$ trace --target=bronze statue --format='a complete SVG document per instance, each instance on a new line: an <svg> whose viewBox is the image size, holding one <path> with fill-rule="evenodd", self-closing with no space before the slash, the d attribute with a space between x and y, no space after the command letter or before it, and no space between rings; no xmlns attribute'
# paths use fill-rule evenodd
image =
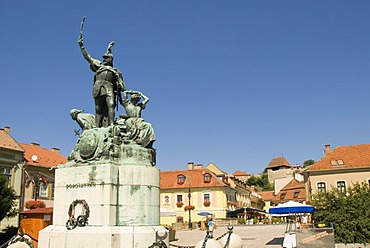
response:
<svg viewBox="0 0 370 248"><path fill-rule="evenodd" d="M100 127L114 124L115 108L117 105L117 101L116 99L120 97L120 92L125 90L125 86L123 77L121 73L117 68L113 67L113 56L111 52L112 47L116 44L112 41L109 45L107 51L103 56L103 60L102 62L96 59L92 58L85 48L84 45L84 41L82 37L82 32L83 24L85 19L83 19L81 26L80 35L78 41L83 57L85 58L90 65L90 69L95 72L93 90L92 94L95 101L95 118L96 126ZM103 124L103 117L107 117L108 124L106 125Z"/></svg>
<svg viewBox="0 0 370 248"><path fill-rule="evenodd" d="M70 111L70 115L73 121L74 119L78 124L81 127L82 131L89 129L95 128L96 126L95 119L94 115L88 113L84 113L84 111L83 110L73 109Z"/></svg>
<svg viewBox="0 0 370 248"><path fill-rule="evenodd" d="M76 135L79 137L73 150L69 155L66 167L100 163L106 163L127 164L136 161L141 164L154 166L156 162L156 151L153 147L156 138L152 125L141 118L141 113L150 99L139 91L126 91L125 85L122 74L117 68L113 67L113 60L112 49L114 42L110 43L106 52L103 56L102 62L91 57L85 48L82 33L85 17L81 23L80 34L78 42L83 56L90 65L90 69L95 72L93 88L93 97L95 101L95 116L77 109L71 109L70 114L71 118L76 121L82 130L75 130ZM126 115L121 115L115 120L115 107L118 107L118 102L126 109ZM121 92L123 92L124 98L121 97Z"/></svg>
<svg viewBox="0 0 370 248"><path fill-rule="evenodd" d="M143 147L147 148L151 148L156 139L154 131L152 125L149 123L144 121L141 117L141 113L143 109L145 109L146 105L149 101L149 98L140 92L131 90L129 91L124 91L124 97L122 103L126 111L127 119L125 123L129 132L131 133L131 139L135 141L135 142ZM144 101L140 102L142 98ZM130 98L127 96L130 95Z"/></svg>

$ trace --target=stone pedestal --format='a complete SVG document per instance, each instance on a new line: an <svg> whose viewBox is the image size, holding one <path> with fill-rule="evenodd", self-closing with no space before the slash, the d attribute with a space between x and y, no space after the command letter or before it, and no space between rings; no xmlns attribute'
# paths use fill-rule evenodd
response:
<svg viewBox="0 0 370 248"><path fill-rule="evenodd" d="M119 247L125 247L146 248L156 242L156 230L161 237L167 232L164 227L159 226L160 213L159 206L159 169L154 167L135 164L120 165L111 163L109 164L94 164L79 166L73 166L57 169L55 177L55 197L54 202L53 225L46 228L39 233L39 248L82 247L96 248ZM78 226L70 231L66 227L66 222L70 219L69 212L70 206L76 200L85 200L89 214L87 221L87 225L82 227ZM75 219L86 212L82 209L82 205L76 205L73 210ZM168 247L168 236L166 242Z"/></svg>
<svg viewBox="0 0 370 248"><path fill-rule="evenodd" d="M163 236L166 232L165 228L161 226L134 226L130 227L116 226L108 226L94 227L90 226L82 227L78 227L72 230L68 230L63 226L49 226L39 232L39 248L116 248L149 248L156 240L156 231L159 235ZM169 247L167 236L166 243L167 247Z"/></svg>

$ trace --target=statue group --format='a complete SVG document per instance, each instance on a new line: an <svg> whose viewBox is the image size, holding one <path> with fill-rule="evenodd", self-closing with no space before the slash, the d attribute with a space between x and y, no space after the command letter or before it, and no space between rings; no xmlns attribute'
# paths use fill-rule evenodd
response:
<svg viewBox="0 0 370 248"><path fill-rule="evenodd" d="M142 110L146 108L149 98L139 91L127 90L125 85L124 78L121 72L113 66L113 60L112 47L116 44L112 41L108 46L106 53L104 52L102 61L92 58L84 46L84 40L82 36L82 24L78 42L82 55L89 64L91 70L95 73L93 82L92 93L95 105L95 115L76 109L70 111L71 118L77 122L82 131L76 131L79 137L75 147L68 157L69 164L74 166L94 162L105 162L108 160L111 162L119 162L119 160L138 157L148 161L155 166L155 151L153 147L155 136L152 125L141 117ZM115 118L115 112L118 108L119 103L125 110L126 114L122 114Z"/></svg>

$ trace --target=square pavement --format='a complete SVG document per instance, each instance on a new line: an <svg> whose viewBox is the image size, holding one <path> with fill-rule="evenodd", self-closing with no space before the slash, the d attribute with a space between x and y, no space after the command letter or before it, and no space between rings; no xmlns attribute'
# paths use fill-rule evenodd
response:
<svg viewBox="0 0 370 248"><path fill-rule="evenodd" d="M275 225L237 225L233 227L233 232L241 238L243 243L243 247L252 247L257 248L268 247L282 247L283 239L286 226L285 224L281 224ZM199 241L203 241L207 232L197 229L196 230L176 231L175 241L169 243L178 246L183 246L194 247ZM229 231L228 230L227 226L218 226L214 231L214 240Z"/></svg>

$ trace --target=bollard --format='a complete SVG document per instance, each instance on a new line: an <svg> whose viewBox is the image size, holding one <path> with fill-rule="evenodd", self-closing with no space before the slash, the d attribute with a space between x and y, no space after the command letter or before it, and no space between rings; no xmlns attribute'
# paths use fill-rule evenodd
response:
<svg viewBox="0 0 370 248"><path fill-rule="evenodd" d="M196 248L223 248L219 242L213 239L209 239L205 240L202 240L197 243L195 247Z"/></svg>
<svg viewBox="0 0 370 248"><path fill-rule="evenodd" d="M220 243L223 248L242 248L243 246L242 239L237 235L233 233L231 233L223 237L219 240ZM228 247L227 245L228 242Z"/></svg>

